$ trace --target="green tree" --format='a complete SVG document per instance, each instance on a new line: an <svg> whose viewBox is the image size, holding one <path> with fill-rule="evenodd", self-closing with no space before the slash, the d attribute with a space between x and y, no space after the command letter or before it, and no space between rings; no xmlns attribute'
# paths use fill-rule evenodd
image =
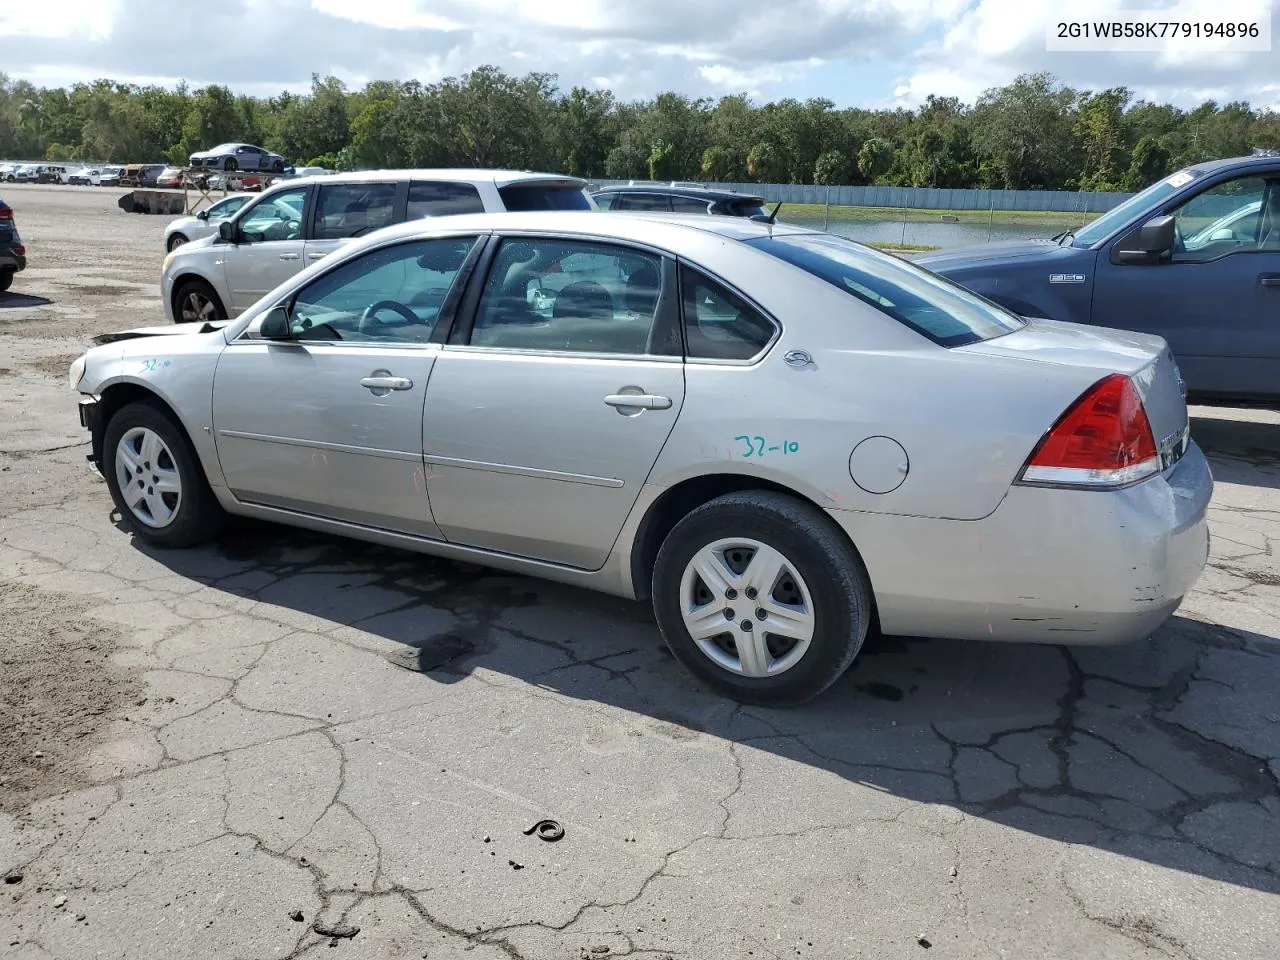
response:
<svg viewBox="0 0 1280 960"><path fill-rule="evenodd" d="M872 137L863 143L858 155L857 163L858 169L864 179L869 183L873 183L887 172L892 167L894 159L894 145L886 139L879 137Z"/></svg>
<svg viewBox="0 0 1280 960"><path fill-rule="evenodd" d="M819 156L816 162L813 177L813 183L821 185L844 185L852 182L854 164L848 156L838 151L829 151Z"/></svg>

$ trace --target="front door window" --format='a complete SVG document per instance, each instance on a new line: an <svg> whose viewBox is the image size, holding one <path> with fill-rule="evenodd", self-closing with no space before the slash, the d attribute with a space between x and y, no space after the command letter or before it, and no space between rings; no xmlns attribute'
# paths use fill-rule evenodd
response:
<svg viewBox="0 0 1280 960"><path fill-rule="evenodd" d="M1264 199L1267 193L1267 181L1258 177L1247 177L1229 181L1202 192L1172 212L1176 226L1173 260L1177 262L1206 262L1235 252L1259 250L1265 238L1261 232Z"/></svg>

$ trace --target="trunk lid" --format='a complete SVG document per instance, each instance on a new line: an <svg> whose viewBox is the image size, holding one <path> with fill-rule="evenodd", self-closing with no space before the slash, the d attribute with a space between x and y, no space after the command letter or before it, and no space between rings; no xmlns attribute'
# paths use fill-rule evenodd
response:
<svg viewBox="0 0 1280 960"><path fill-rule="evenodd" d="M1045 320L1032 320L1022 329L987 341L959 347L955 351L1080 368L1082 393L1103 377L1114 372L1130 376L1139 392L1166 470L1181 457L1188 443L1189 423L1184 383L1171 351L1163 338L1154 335Z"/></svg>

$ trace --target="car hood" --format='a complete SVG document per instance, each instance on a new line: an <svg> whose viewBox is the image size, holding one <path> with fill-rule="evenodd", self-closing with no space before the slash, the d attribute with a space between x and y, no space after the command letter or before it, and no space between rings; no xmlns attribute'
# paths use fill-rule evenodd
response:
<svg viewBox="0 0 1280 960"><path fill-rule="evenodd" d="M1055 241L1047 239L1032 239L1030 240L1007 241L965 246L921 254L911 258L914 263L939 272L973 266L993 266L1012 261L1052 256L1055 251L1075 249L1068 247L1062 247Z"/></svg>
<svg viewBox="0 0 1280 960"><path fill-rule="evenodd" d="M207 322L197 327L177 324L136 328L97 335L92 339L95 345L102 345L139 338L161 336L187 336L207 334L220 330L229 324L230 320Z"/></svg>

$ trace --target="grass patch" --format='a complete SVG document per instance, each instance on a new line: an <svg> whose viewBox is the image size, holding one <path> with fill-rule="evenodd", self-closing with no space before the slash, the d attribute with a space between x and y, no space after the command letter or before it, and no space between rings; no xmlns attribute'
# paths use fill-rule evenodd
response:
<svg viewBox="0 0 1280 960"><path fill-rule="evenodd" d="M927 252L941 249L942 247L926 245L907 244L879 241L865 241L866 245L881 250L889 252Z"/></svg>
<svg viewBox="0 0 1280 960"><path fill-rule="evenodd" d="M918 208L866 207L814 204L793 204L784 202L779 215L780 219L799 218L807 221L822 220L825 214L830 221L942 222L944 218L956 218L954 222L976 224L990 223L1059 226L1082 226L1097 218L1101 214L1048 211L1003 211L922 209Z"/></svg>

